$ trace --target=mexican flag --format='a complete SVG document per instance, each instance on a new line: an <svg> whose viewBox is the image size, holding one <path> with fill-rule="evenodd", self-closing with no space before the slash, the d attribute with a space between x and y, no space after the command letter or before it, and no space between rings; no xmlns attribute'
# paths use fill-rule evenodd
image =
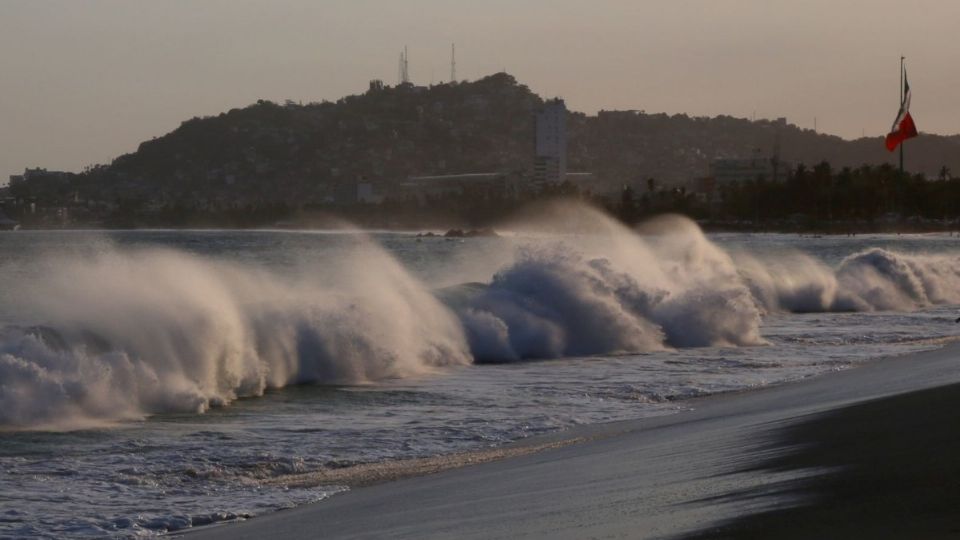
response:
<svg viewBox="0 0 960 540"><path fill-rule="evenodd" d="M904 70L904 89L902 102L897 117L893 124L891 131L886 137L885 144L887 149L891 152L895 150L897 146L907 139L916 137L918 134L915 124L909 112L909 108L911 99L911 93L909 85L907 81L906 72Z"/></svg>

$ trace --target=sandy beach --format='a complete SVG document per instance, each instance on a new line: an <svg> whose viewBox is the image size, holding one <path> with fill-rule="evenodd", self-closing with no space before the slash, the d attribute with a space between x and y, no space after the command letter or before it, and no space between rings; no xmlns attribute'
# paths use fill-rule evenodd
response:
<svg viewBox="0 0 960 540"><path fill-rule="evenodd" d="M960 535L960 518L954 513L960 494L956 456L960 445L955 435L960 397L960 343L939 350L880 360L856 368L785 385L694 400L691 410L668 416L585 427L509 447L496 460L477 460L475 465L426 468L411 473L442 471L404 479L402 464L381 483L356 488L320 503L191 532L192 539L285 538L626 538L945 538Z"/></svg>

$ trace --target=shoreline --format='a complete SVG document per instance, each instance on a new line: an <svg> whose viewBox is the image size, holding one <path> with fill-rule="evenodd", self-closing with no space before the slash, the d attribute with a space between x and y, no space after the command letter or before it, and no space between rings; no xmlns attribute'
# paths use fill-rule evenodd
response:
<svg viewBox="0 0 960 540"><path fill-rule="evenodd" d="M319 487L328 485L353 489L386 483L404 479L434 474L452 469L486 463L533 454L543 451L577 444L587 441L589 437L559 437L553 434L556 440L539 442L539 437L518 441L498 447L425 457L365 463L337 469L329 469L307 473L286 475L265 479L262 483L296 488ZM551 438L549 434L542 436L544 439Z"/></svg>
<svg viewBox="0 0 960 540"><path fill-rule="evenodd" d="M802 437L784 437L784 429L867 402L960 383L960 343L951 343L940 349L880 359L853 368L800 381L745 391L701 397L691 402L691 409L670 415L579 427L502 447L487 459L450 461L450 467L422 467L409 474L374 475L374 481L321 502L259 516L253 519L174 533L200 539L277 537L282 538L313 538L319 529L328 537L481 538L619 536L712 538L704 530L728 537L758 532L748 517L777 509L790 509L798 501L816 500L816 480L823 472L809 467L763 467L774 456L788 455L793 449L814 443L821 430L807 429Z"/></svg>

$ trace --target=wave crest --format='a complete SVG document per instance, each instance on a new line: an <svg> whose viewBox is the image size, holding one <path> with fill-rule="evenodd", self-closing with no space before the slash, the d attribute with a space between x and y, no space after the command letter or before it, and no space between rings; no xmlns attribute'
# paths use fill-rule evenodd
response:
<svg viewBox="0 0 960 540"><path fill-rule="evenodd" d="M940 303L960 303L960 261L956 256L907 254L874 248L847 257L835 269L802 253L756 254L724 251L708 239L692 221L674 216L654 220L635 233L595 209L567 206L557 213L591 225L591 235L540 235L527 238L488 281L431 291L381 248L367 241L301 271L282 273L172 250L107 249L88 257L51 257L38 262L29 279L15 284L20 315L15 326L0 327L0 429L69 428L166 412L199 412L294 383L360 384L427 373L444 366L573 356L645 352L684 347L761 345L761 316L770 312L909 310ZM439 281L458 282L454 274Z"/></svg>
<svg viewBox="0 0 960 540"><path fill-rule="evenodd" d="M45 331L8 327L0 338L0 426L16 427L57 426L139 417L156 412L201 412L244 396L260 395L267 389L298 383L361 383L426 372L437 366L469 363L471 359L465 337L456 317L391 258L371 245L350 254L351 273L333 283L318 283L307 276L285 277L169 250L112 251L89 258L57 262L35 277L23 293L23 310L44 323Z"/></svg>

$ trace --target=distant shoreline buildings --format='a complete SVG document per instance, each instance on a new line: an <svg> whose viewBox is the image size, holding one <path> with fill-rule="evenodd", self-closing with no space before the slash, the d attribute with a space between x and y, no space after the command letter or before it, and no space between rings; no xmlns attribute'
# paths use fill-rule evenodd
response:
<svg viewBox="0 0 960 540"><path fill-rule="evenodd" d="M707 195L713 195L720 187L741 183L754 182L760 180L776 183L786 180L793 168L793 164L782 160L780 154L780 131L788 125L785 117L774 120L774 139L772 155L765 155L760 148L755 149L752 156L746 157L726 157L714 159L709 163L709 171L707 176L694 181L694 191Z"/></svg>

